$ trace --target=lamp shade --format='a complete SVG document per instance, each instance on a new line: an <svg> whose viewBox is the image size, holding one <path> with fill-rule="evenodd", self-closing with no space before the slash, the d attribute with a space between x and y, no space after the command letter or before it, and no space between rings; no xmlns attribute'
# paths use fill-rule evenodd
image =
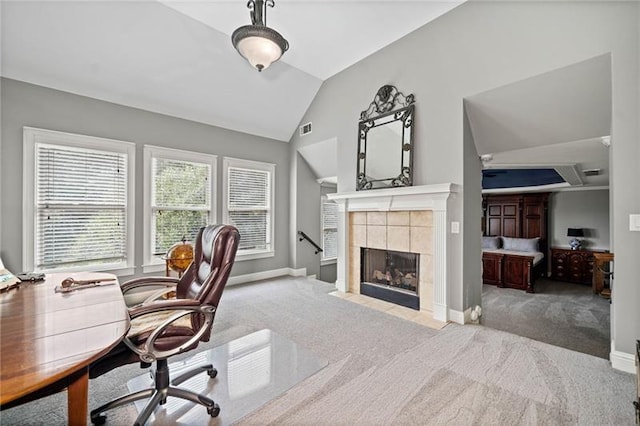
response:
<svg viewBox="0 0 640 426"><path fill-rule="evenodd" d="M248 60L251 65L259 71L267 68L281 57L283 53L287 51L289 47L288 42L276 31L266 26L260 25L247 25L236 29L232 35L232 43L239 53Z"/></svg>
<svg viewBox="0 0 640 426"><path fill-rule="evenodd" d="M584 232L582 228L568 228L567 236L572 237L584 237Z"/></svg>
<svg viewBox="0 0 640 426"><path fill-rule="evenodd" d="M266 21L267 7L274 7L276 1L272 0L249 0L247 6L250 10L250 15L252 24L239 27L233 33L231 37L233 45L242 56L247 59L252 66L259 71L268 68L271 64L279 59L289 48L289 44L283 36L273 29L268 27Z"/></svg>

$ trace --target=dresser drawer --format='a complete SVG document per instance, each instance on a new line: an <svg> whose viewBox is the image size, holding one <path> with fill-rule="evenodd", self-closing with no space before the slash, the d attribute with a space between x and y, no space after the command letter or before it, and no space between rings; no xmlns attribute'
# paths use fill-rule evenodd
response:
<svg viewBox="0 0 640 426"><path fill-rule="evenodd" d="M593 252L586 250L573 250L561 248L551 248L551 277L556 280L584 284L591 284L593 273Z"/></svg>

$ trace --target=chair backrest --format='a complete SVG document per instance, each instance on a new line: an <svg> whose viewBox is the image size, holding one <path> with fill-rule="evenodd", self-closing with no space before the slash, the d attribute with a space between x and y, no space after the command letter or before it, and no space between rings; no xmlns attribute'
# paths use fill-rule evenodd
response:
<svg viewBox="0 0 640 426"><path fill-rule="evenodd" d="M176 289L176 297L199 300L201 304L217 307L221 297L235 259L240 237L238 230L234 227L229 225L210 225L200 229L197 235L193 261L181 278Z"/></svg>

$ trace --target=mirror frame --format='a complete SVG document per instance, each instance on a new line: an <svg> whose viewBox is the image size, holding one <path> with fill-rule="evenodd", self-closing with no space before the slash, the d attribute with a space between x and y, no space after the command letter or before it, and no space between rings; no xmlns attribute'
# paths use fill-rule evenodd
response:
<svg viewBox="0 0 640 426"><path fill-rule="evenodd" d="M367 109L361 112L360 116L359 127L356 187L356 191L396 187L411 186L413 182L413 136L414 104L415 100L413 94L406 96L399 92L395 86L385 85L380 88ZM369 180L366 174L367 150L367 136L370 130L376 127L392 123L400 120L402 124L402 134L399 141L390 141L390 143L399 143L398 148L401 152L401 164L397 175L373 179ZM384 186L376 186L376 183L382 183Z"/></svg>

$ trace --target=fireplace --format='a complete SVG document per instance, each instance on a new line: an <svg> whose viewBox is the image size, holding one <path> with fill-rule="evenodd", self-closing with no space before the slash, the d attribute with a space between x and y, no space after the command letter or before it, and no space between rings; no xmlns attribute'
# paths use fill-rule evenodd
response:
<svg viewBox="0 0 640 426"><path fill-rule="evenodd" d="M419 280L419 254L415 253L361 247L361 277L360 290L361 294L394 303L417 310L420 309L418 288Z"/></svg>
<svg viewBox="0 0 640 426"><path fill-rule="evenodd" d="M338 204L338 259L336 287L339 291L360 294L362 281L361 247L419 254L418 265L419 274L418 291L420 311L432 314L434 319L445 322L451 320L464 324L463 311L454 311L449 304L449 285L461 288L461 276L458 272L459 256L447 256L448 252L462 245L459 236L449 232L449 224L459 226L458 216L452 214L461 211L461 186L449 183L337 193L327 195Z"/></svg>

